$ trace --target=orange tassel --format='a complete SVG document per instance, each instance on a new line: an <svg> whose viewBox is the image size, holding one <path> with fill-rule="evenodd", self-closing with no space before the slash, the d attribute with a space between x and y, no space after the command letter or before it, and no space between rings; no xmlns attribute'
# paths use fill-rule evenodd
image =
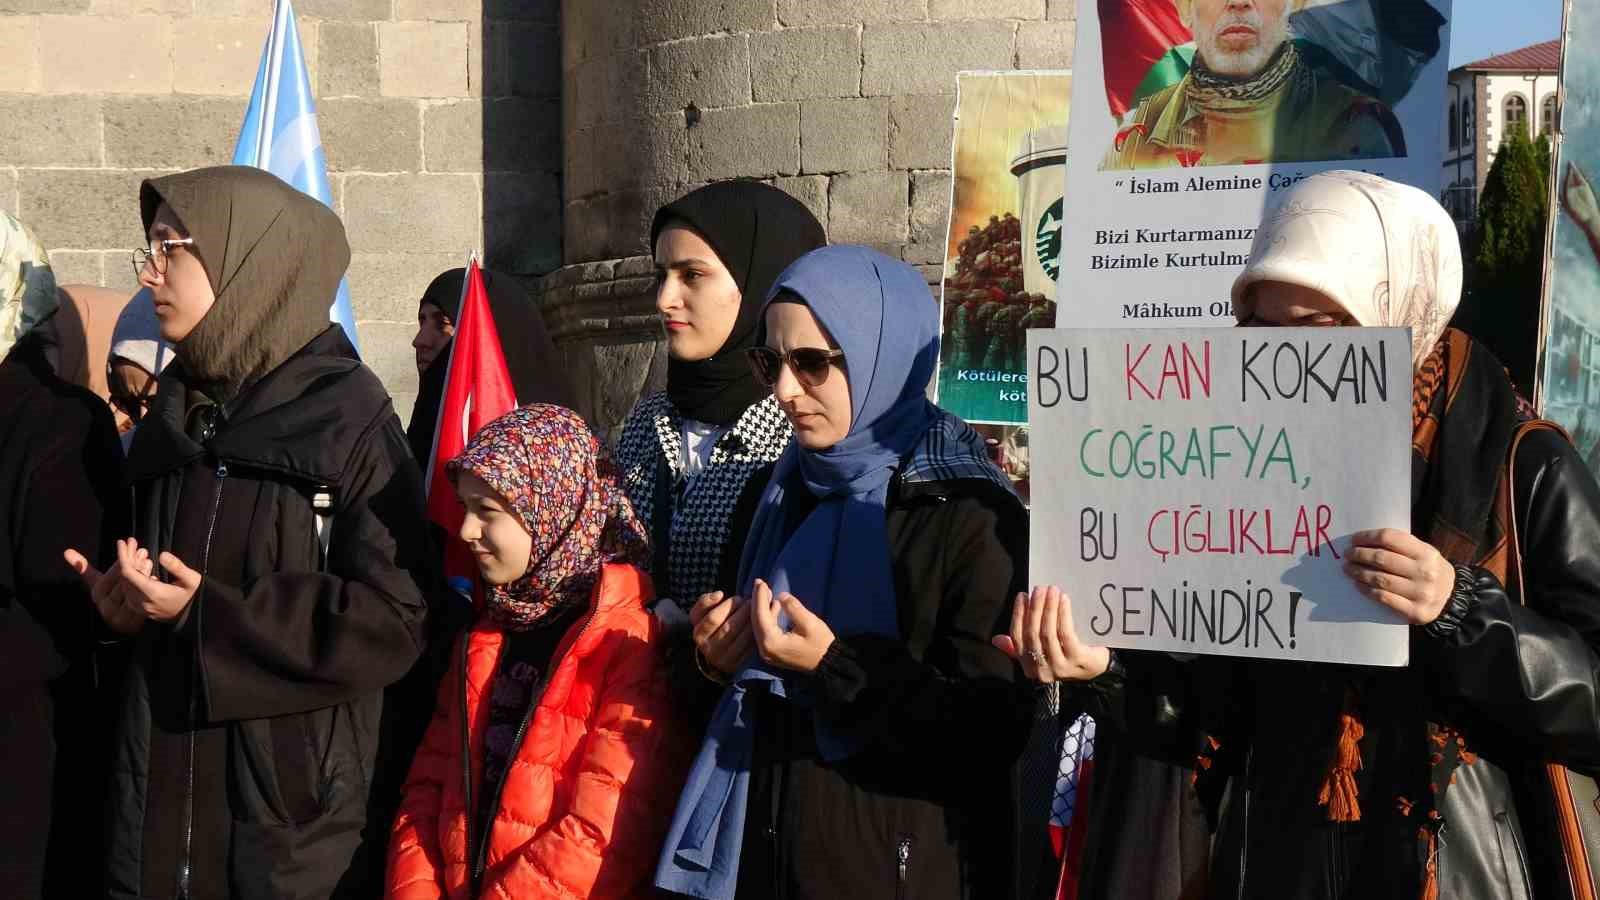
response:
<svg viewBox="0 0 1600 900"><path fill-rule="evenodd" d="M1196 755L1194 767L1189 778L1191 785L1197 784L1201 773L1210 770L1213 764L1212 756L1222 745L1211 735L1205 735L1205 741L1206 747L1202 752Z"/></svg>
<svg viewBox="0 0 1600 900"><path fill-rule="evenodd" d="M1425 871L1425 879L1422 887L1421 900L1439 900L1438 871L1438 842L1437 833L1432 829L1425 826L1420 829L1420 837L1426 842L1428 856Z"/></svg>
<svg viewBox="0 0 1600 900"><path fill-rule="evenodd" d="M1355 692L1346 690L1345 709L1340 714L1341 729L1335 756L1318 797L1318 804L1328 807L1327 820L1335 822L1352 822L1361 820L1358 789L1353 775L1363 767L1360 753L1359 742L1364 736L1364 726L1355 713Z"/></svg>

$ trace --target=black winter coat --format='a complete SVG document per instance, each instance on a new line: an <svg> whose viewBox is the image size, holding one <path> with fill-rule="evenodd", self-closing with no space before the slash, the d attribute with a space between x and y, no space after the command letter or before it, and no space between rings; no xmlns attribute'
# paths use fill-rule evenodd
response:
<svg viewBox="0 0 1600 900"><path fill-rule="evenodd" d="M194 898L314 898L376 895L389 821L368 821L369 788L376 778L384 689L405 674L419 655L432 550L425 531L420 477L389 399L374 374L360 364L341 330L334 325L211 417L205 405L188 415L183 369L177 363L164 375L155 407L138 432L128 463L136 494L138 538L155 555L167 549L205 577L187 611L171 624L148 623L136 638L114 771L115 798L111 818L110 895L117 898L179 896L180 885ZM325 558L315 511L319 495L326 497L329 533Z"/></svg>
<svg viewBox="0 0 1600 900"><path fill-rule="evenodd" d="M1534 432L1517 450L1515 510L1526 576L1524 606L1490 573L1474 569L1466 601L1426 628L1412 628L1412 664L1408 669L1376 671L1367 703L1389 709L1387 721L1446 721L1458 728L1477 761L1459 766L1438 804L1445 824L1438 849L1440 900L1570 897L1560 847L1539 777L1544 762L1557 761L1590 774L1600 774L1600 539L1600 491L1570 444L1552 432ZM1364 816L1356 823L1330 823L1316 797L1337 740L1337 717L1352 667L1202 658L1189 666L1141 666L1139 656L1120 654L1128 666L1128 679L1155 702L1123 705L1147 719L1146 749L1163 745L1179 757L1196 749L1198 731L1223 733L1224 768L1233 771L1213 850L1214 895L1231 898L1419 897L1423 876L1415 823L1389 808L1388 799L1414 766L1427 767L1427 753L1397 747L1396 728L1369 727L1361 750L1366 766L1356 774ZM1242 728L1250 738L1230 754L1227 733Z"/></svg>
<svg viewBox="0 0 1600 900"><path fill-rule="evenodd" d="M1164 653L1121 650L1114 652L1112 670L1089 684L1063 687L1059 727L1062 732L1084 711L1096 719L1093 773L1085 789L1089 800L1077 810L1088 816L1077 881L1078 897L1084 900L1195 900L1207 896L1212 829L1205 806L1193 786L1198 735L1181 732L1171 698L1152 688L1157 684L1167 689L1185 683L1182 663ZM1042 869L1049 877L1037 879L1029 895L1037 900L1054 900L1062 863L1051 850ZM1141 677L1127 678L1129 668Z"/></svg>
<svg viewBox="0 0 1600 900"><path fill-rule="evenodd" d="M811 717L781 699L755 692L758 725L738 886L740 900L781 900L1003 898L1015 896L1018 864L1014 784L1017 758L1028 736L1037 691L989 640L1008 629L1012 599L1026 584L1028 514L1016 496L988 481L969 479L908 484L894 479L887 504L887 527L899 606L900 638L838 636L813 676L818 699L836 721L867 723L872 732L867 749L840 763L824 763L816 750Z"/></svg>
<svg viewBox="0 0 1600 900"><path fill-rule="evenodd" d="M0 882L7 897L79 897L98 893L102 851L92 811L101 807L110 725L100 698L92 655L97 617L83 584L62 559L64 549L75 548L103 567L116 531L126 527L127 501L118 484L122 455L108 405L88 390L57 378L53 363L53 325L48 319L16 345L0 366L0 724L0 798Z"/></svg>

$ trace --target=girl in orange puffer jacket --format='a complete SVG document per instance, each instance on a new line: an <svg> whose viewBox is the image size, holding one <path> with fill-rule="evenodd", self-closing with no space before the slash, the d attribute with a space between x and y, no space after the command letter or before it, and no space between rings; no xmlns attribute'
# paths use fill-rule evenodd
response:
<svg viewBox="0 0 1600 900"><path fill-rule="evenodd" d="M576 414L559 406L532 404L486 425L447 470L466 509L460 536L473 550L487 589L483 613L464 636L406 783L389 850L386 896L403 900L482 897L546 898L650 896L650 875L682 782L687 746L671 720L655 619L644 608L653 595L649 579L638 566L648 555L646 534L618 485L614 468L592 432Z"/></svg>

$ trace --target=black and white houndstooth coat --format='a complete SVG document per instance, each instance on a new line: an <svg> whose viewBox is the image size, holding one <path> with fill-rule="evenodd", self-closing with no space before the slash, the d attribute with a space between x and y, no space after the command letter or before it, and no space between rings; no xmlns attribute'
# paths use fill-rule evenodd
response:
<svg viewBox="0 0 1600 900"><path fill-rule="evenodd" d="M774 463L792 438L792 427L770 395L752 406L716 441L707 466L691 481L684 478L681 449L683 420L664 391L641 400L625 422L616 453L624 486L638 516L649 525L655 550L652 572L658 594L686 610L701 594L715 590L733 591L745 536Z"/></svg>

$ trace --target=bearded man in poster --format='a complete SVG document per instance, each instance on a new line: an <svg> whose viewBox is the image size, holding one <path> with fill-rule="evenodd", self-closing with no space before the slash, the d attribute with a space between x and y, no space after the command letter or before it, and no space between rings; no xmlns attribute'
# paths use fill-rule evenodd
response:
<svg viewBox="0 0 1600 900"><path fill-rule="evenodd" d="M1195 52L1191 69L1177 83L1141 101L1120 131L1101 168L1108 170L1393 158L1406 156L1404 135L1396 115L1386 104L1351 87L1291 40L1289 19L1307 0L1173 0L1180 18L1194 36Z"/></svg>

